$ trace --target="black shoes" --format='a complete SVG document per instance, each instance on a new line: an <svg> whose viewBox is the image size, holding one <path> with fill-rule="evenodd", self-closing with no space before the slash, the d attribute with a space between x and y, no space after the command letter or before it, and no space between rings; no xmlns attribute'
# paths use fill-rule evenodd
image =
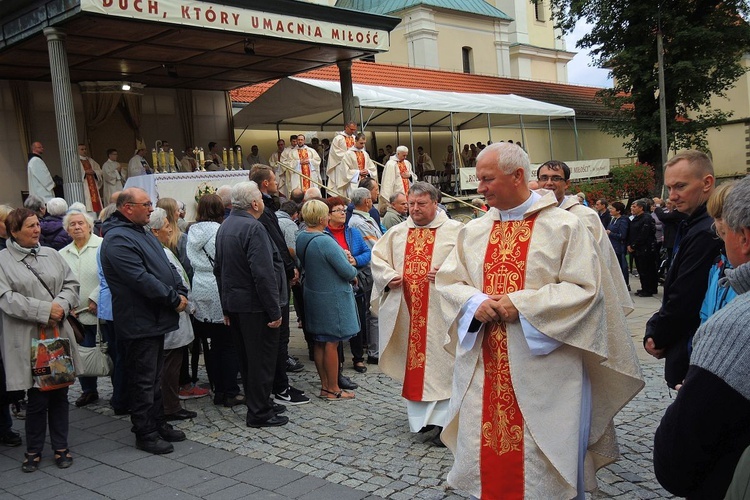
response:
<svg viewBox="0 0 750 500"><path fill-rule="evenodd" d="M22 440L20 434L12 430L8 430L0 435L0 444L5 446L12 447L16 447L22 445Z"/></svg>
<svg viewBox="0 0 750 500"><path fill-rule="evenodd" d="M157 436L149 439L136 439L136 448L157 455L170 453L174 451L173 445Z"/></svg>
<svg viewBox="0 0 750 500"><path fill-rule="evenodd" d="M367 365L366 367L363 361L353 362L353 368L356 372L361 373L366 373L367 371Z"/></svg>
<svg viewBox="0 0 750 500"><path fill-rule="evenodd" d="M289 420L288 417L280 415L274 415L274 416L264 421L255 422L251 421L246 422L247 426L252 428L273 427L282 426L287 424Z"/></svg>
<svg viewBox="0 0 750 500"><path fill-rule="evenodd" d="M75 402L75 407L82 407L94 402L98 400L99 398L98 392L89 392L87 393L83 393Z"/></svg>
<svg viewBox="0 0 750 500"><path fill-rule="evenodd" d="M344 376L343 374L339 374L338 379L338 384L340 389L349 390L356 390L359 386L348 377Z"/></svg>
<svg viewBox="0 0 750 500"><path fill-rule="evenodd" d="M186 440L186 435L182 431L173 428L170 424L164 423L158 429L158 434L164 441L171 442L178 442Z"/></svg>
<svg viewBox="0 0 750 500"><path fill-rule="evenodd" d="M271 405L273 410L276 415L286 412L287 410L286 406L281 404L277 404L272 402Z"/></svg>
<svg viewBox="0 0 750 500"><path fill-rule="evenodd" d="M635 293L636 296L643 297L651 297L657 293L657 292L650 293L639 289Z"/></svg>
<svg viewBox="0 0 750 500"><path fill-rule="evenodd" d="M286 372L299 372L304 370L304 365L292 356L288 356L286 362Z"/></svg>
<svg viewBox="0 0 750 500"><path fill-rule="evenodd" d="M379 361L379 357L369 356L368 355L367 364L371 364L378 365Z"/></svg>
<svg viewBox="0 0 750 500"><path fill-rule="evenodd" d="M188 409L181 408L180 410L174 413L170 414L165 414L164 416L166 421L185 420L194 418L197 416L197 412L186 410Z"/></svg>

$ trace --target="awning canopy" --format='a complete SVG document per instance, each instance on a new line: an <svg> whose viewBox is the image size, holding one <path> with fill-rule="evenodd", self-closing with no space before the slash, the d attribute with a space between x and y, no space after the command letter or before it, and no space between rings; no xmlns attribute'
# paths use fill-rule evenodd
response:
<svg viewBox="0 0 750 500"><path fill-rule="evenodd" d="M519 118L524 121L546 120L550 118L575 117L573 109L513 95L450 92L357 84L353 84L354 96L360 106L364 128L375 130L391 129L404 126L408 127L410 113L412 127L416 129L434 129L443 130L451 128L451 118L454 129L488 127L488 115L492 126L519 122ZM234 121L235 127L260 129L279 128L340 129L342 125L341 98L340 82L334 81L290 77L281 79L264 93L235 114Z"/></svg>

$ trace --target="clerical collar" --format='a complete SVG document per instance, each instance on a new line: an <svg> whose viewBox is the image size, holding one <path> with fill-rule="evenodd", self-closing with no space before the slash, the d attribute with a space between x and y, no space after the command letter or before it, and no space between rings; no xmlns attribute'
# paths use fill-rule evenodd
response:
<svg viewBox="0 0 750 500"><path fill-rule="evenodd" d="M537 202L542 196L534 191L530 191L530 196L525 202L518 206L507 210L502 210L498 209L501 221L512 221L523 220L525 214L533 204Z"/></svg>

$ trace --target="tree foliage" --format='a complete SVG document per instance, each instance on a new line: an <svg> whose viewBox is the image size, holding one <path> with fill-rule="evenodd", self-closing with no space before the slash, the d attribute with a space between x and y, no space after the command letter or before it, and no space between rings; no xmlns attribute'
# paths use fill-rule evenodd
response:
<svg viewBox="0 0 750 500"><path fill-rule="evenodd" d="M732 113L710 108L710 98L715 95L722 96L745 71L740 63L741 56L750 49L750 27L742 17L748 14L748 0L552 0L553 19L565 31L570 31L580 18L593 25L593 30L579 41L578 47L590 49L596 65L610 69L615 84L612 89L605 89L598 93L604 104L613 109L615 120L602 122L602 129L626 140L626 147L642 162L661 166L660 129L658 94L657 34L661 28L664 52L665 94L669 149L705 148L707 129L722 125Z"/></svg>

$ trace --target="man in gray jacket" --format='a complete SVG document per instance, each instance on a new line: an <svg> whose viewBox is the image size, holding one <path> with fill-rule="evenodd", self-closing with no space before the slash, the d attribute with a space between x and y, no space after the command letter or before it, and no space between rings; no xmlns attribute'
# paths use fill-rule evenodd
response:
<svg viewBox="0 0 750 500"><path fill-rule="evenodd" d="M278 250L271 240L263 224L258 221L264 210L264 201L257 184L251 181L236 184L232 190L232 216L224 220L216 236L216 256L214 269L226 323L230 328L237 344L240 361L240 370L245 391L247 408L246 424L250 427L282 426L288 422L288 418L279 414L286 410L285 406L271 403L271 396L280 338L279 331L282 321L282 307L286 307L288 295L283 263Z"/></svg>
<svg viewBox="0 0 750 500"><path fill-rule="evenodd" d="M160 386L163 357L164 335L178 328L179 315L187 306L187 291L176 269L169 262L160 243L150 231L144 229L154 208L147 192L139 188L128 188L119 195L116 203L117 209L104 225L105 238L100 249L101 266L112 295L113 320L117 337L123 340L133 431L136 435L136 447L156 455L173 452L172 442L186 440L184 432L172 428L165 420Z"/></svg>

